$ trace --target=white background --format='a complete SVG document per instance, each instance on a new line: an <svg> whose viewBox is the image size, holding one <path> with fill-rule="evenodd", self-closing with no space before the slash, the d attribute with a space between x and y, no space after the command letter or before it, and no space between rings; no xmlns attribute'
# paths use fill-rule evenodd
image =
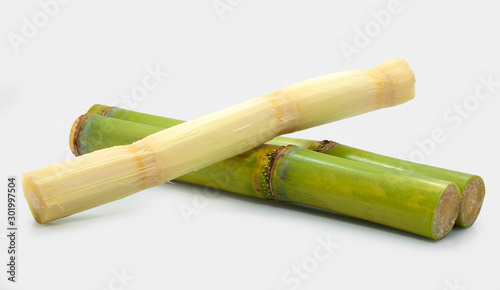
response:
<svg viewBox="0 0 500 290"><path fill-rule="evenodd" d="M248 198L225 192L203 199L200 194L204 189L185 184L166 184L113 203L45 225L39 225L33 220L23 196L18 196L18 283L8 282L4 266L0 267L0 289L209 289L366 289L500 289L498 274L500 200L498 170L500 138L500 85L493 86L490 98L479 100L473 95L482 77L500 81L499 10L494 1L400 1L385 23L377 24L375 14L388 9L389 1L236 1L74 1L58 6L46 20L38 1L2 1L0 5L0 175L3 192L0 199L0 265L7 263L6 216L6 177L13 174L20 180L23 173L69 158L68 135L73 121L95 103L116 104L143 112L189 120L312 77L344 70L369 68L384 60L394 57L404 58L414 70L417 80L417 97L407 104L295 133L298 138L330 139L359 148L405 159L416 158L425 163L481 175L486 182L487 194L481 215L471 229L454 229L444 240L436 242L397 230L339 215ZM329 238L340 246L298 283L288 283L282 278L293 266L311 258L319 242ZM123 98L141 84L149 66L170 74L141 100L125 105ZM368 27L370 36L348 57L342 52L341 45L357 46L353 39ZM445 139L423 149L417 145L430 139L435 129L444 131ZM188 223L178 209L183 205L198 208L199 214L191 216ZM38 31L23 35L24 17L32 24L34 15L39 26ZM461 116L452 110L465 102L470 110ZM18 45L11 43L14 34L26 40ZM229 5L231 9L218 12L213 5ZM123 271L129 277L121 282L116 276Z"/></svg>

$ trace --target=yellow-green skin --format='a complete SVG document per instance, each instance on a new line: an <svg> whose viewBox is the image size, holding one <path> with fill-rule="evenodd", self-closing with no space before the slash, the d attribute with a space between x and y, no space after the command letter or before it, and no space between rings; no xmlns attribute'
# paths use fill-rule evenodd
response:
<svg viewBox="0 0 500 290"><path fill-rule="evenodd" d="M389 157L351 147L331 141L316 141L293 138L281 137L276 137L267 144L285 146L290 144L326 154L360 162L398 170L411 174L419 175L453 182L458 186L461 194L472 179L477 182L480 190L484 193L484 182L480 176L426 165ZM159 128L167 128L184 122L179 120L152 115L136 112L115 107L110 107L96 104L88 112L147 125L155 126ZM474 216L464 217L460 213L456 219L456 224L463 227L470 227L475 221L479 213L480 205ZM118 136L114 141L122 141L132 136ZM152 128L145 128L146 131ZM478 201L482 204L482 200Z"/></svg>
<svg viewBox="0 0 500 290"><path fill-rule="evenodd" d="M412 175L396 170L386 169L376 166L346 159L322 154L298 147L290 147L277 162L272 181L272 188L278 200L304 204L337 212L404 230L410 229L414 233L434 239L432 224L436 206L443 191L451 182Z"/></svg>
<svg viewBox="0 0 500 290"><path fill-rule="evenodd" d="M274 199L280 201L298 203L341 213L403 230L437 240L433 226L435 210L442 193L452 182L413 175L403 172L320 153L294 146L285 147L273 145L262 145L250 151L180 177L177 180L214 188L263 199ZM89 114L82 118L77 136L76 156L112 146L128 144L161 130L162 128L93 114Z"/></svg>

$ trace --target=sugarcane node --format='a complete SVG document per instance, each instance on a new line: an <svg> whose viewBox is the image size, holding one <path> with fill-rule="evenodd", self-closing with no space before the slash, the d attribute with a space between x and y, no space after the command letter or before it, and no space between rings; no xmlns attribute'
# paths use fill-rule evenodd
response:
<svg viewBox="0 0 500 290"><path fill-rule="evenodd" d="M313 151L319 152L317 151L318 149L322 144L320 141L311 141L308 145L303 148L307 148L305 149ZM278 138L280 138L279 136Z"/></svg>
<svg viewBox="0 0 500 290"><path fill-rule="evenodd" d="M273 198L271 194L268 186L267 179L265 172L269 162L267 155L279 146L269 145L270 146L263 145L253 150L251 150L255 152L258 150L263 155L256 158L259 160L256 163L252 176L253 180L252 185L259 198L263 199L272 200ZM248 155L251 151L250 151L243 153Z"/></svg>
<svg viewBox="0 0 500 290"><path fill-rule="evenodd" d="M333 141L329 140L323 140L318 143L320 143L316 149L314 151L322 153L327 152L333 148L337 143Z"/></svg>
<svg viewBox="0 0 500 290"><path fill-rule="evenodd" d="M108 113L106 112L113 107L105 105L99 104L95 104L86 112L89 113L93 113L99 115L106 116L104 115Z"/></svg>
<svg viewBox="0 0 500 290"><path fill-rule="evenodd" d="M293 100L288 93L283 90L279 90L275 92L261 97L264 100L269 102L274 113L277 123L277 127L279 128L278 135L289 133L296 131L299 124L299 115L296 107Z"/></svg>
<svg viewBox="0 0 500 290"><path fill-rule="evenodd" d="M407 100L406 101L413 98L415 92L408 88L407 83L415 83L415 77L412 71L404 70L399 73L401 74L393 74L394 70L400 70L401 66L401 59L392 59L365 71L377 82L378 90L379 88L378 108L390 107L399 104L403 98Z"/></svg>
<svg viewBox="0 0 500 290"><path fill-rule="evenodd" d="M270 174L273 161L277 153L277 150L283 146L275 148L268 152L265 157L264 161L264 165L261 170L261 173L259 174L260 178L260 188L262 196L266 199L276 199L271 187L271 174Z"/></svg>
<svg viewBox="0 0 500 290"><path fill-rule="evenodd" d="M109 106L106 107L102 110L100 114L103 116L107 116L109 112L113 107Z"/></svg>
<svg viewBox="0 0 500 290"><path fill-rule="evenodd" d="M277 162L289 148L293 146L294 145L288 145L286 146L281 146L273 150L267 154L268 163L266 167L265 165L264 172L264 174L267 186L268 189L273 199L279 201L278 197L276 195L273 190L272 179Z"/></svg>
<svg viewBox="0 0 500 290"><path fill-rule="evenodd" d="M268 180L268 170L269 170L267 166L266 166L260 171L259 178L259 185L258 189L255 190L260 193L263 199L267 199L270 200L274 199L274 196L272 195Z"/></svg>

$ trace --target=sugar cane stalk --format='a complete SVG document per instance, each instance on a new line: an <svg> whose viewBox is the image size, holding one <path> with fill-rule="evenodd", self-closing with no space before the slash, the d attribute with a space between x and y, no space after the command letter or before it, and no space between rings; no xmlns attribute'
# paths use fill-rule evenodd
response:
<svg viewBox="0 0 500 290"><path fill-rule="evenodd" d="M147 188L153 187L190 172L247 151L281 134L292 132L406 102L414 97L415 75L402 59L391 59L369 70L350 71L320 77L295 84L275 92L158 132L129 145L117 146L100 150L63 162L23 174L22 182L24 193L36 222L44 223L122 198Z"/></svg>
<svg viewBox="0 0 500 290"><path fill-rule="evenodd" d="M252 150L179 177L175 180L211 187L257 198L299 203L345 214L400 229L437 240L443 238L451 229L459 209L459 188L451 182L410 174L405 172L319 153L293 146L262 145ZM75 154L84 154L111 146L126 144L158 131L163 128L103 116L96 114L86 114L78 118L71 133L70 143Z"/></svg>
<svg viewBox="0 0 500 290"><path fill-rule="evenodd" d="M284 137L277 137L266 143L284 146L291 144L326 154L375 165L403 171L409 173L453 182L458 185L461 193L460 211L455 224L464 227L470 227L478 217L485 194L485 188L484 183L480 176L397 159L377 154L340 144L332 141L316 141ZM93 117L88 126L93 122L99 129L88 128L94 135L101 131L105 135L100 144L85 137L74 138L75 134L70 139L70 145L75 155L91 152L97 149L132 143L137 140L162 129L171 127L182 123L184 121L141 113L115 107L110 107L102 105L95 105L87 112L123 120L131 121L139 124L150 125L131 129L121 123Z"/></svg>

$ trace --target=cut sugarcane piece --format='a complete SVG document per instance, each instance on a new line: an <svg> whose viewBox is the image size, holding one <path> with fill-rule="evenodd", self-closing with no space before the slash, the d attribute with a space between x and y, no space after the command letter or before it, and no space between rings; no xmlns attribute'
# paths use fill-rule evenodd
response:
<svg viewBox="0 0 500 290"><path fill-rule="evenodd" d="M156 133L129 145L118 146L101 150L24 174L22 183L24 192L35 220L44 223L122 198L144 189L158 185L182 175L244 152L270 140L278 135L295 131L403 103L413 98L415 79L412 71L406 62L400 59L393 59L382 63L369 70L348 71L312 79L290 86L271 94L256 98L240 104L196 119Z"/></svg>
<svg viewBox="0 0 500 290"><path fill-rule="evenodd" d="M271 186L274 195L278 200L304 204L338 212L398 228L437 240L443 238L452 228L458 214L460 198L458 186L451 182L411 174L401 171L390 169L315 152L298 147L292 146L278 152L272 173Z"/></svg>
<svg viewBox="0 0 500 290"><path fill-rule="evenodd" d="M293 146L262 145L252 150L179 177L176 180L215 188L253 197L298 203L341 213L396 228L437 240L443 238L451 229L459 210L459 189L454 183L411 174L405 172L319 153ZM163 128L92 114L85 114L76 121L70 140L79 140L70 144L79 146L73 149L78 154L86 154L107 147L132 142L143 137L142 134L153 134Z"/></svg>
<svg viewBox="0 0 500 290"><path fill-rule="evenodd" d="M481 176L426 165L398 159L373 153L348 146L329 141L335 145L331 145L324 153L361 162L368 163L388 168L395 169L414 174L432 177L439 179L451 181L458 185L461 194L460 209L456 224L463 227L469 227L473 225L480 212L485 195L485 186Z"/></svg>
<svg viewBox="0 0 500 290"><path fill-rule="evenodd" d="M266 143L284 146L290 144L311 150L335 156L403 171L410 173L453 182L458 185L461 193L460 209L456 224L463 227L471 227L480 213L485 194L484 182L480 176L397 159L354 148L331 141L316 141L285 137L280 136ZM134 121L130 129L122 124L109 120L92 117L86 126L95 126L106 132L107 136L103 140L104 144L98 144L90 138L86 137L81 138L74 134L70 139L70 145L76 156L102 148L131 143L148 135L184 122L179 120L146 114L123 109L116 107L110 107L102 105L94 105L88 112L123 120ZM88 128L95 133L98 129ZM80 146L80 139L84 140ZM117 135L114 139L109 137ZM137 124L140 128L133 127ZM153 125L151 126L140 126L142 125Z"/></svg>

